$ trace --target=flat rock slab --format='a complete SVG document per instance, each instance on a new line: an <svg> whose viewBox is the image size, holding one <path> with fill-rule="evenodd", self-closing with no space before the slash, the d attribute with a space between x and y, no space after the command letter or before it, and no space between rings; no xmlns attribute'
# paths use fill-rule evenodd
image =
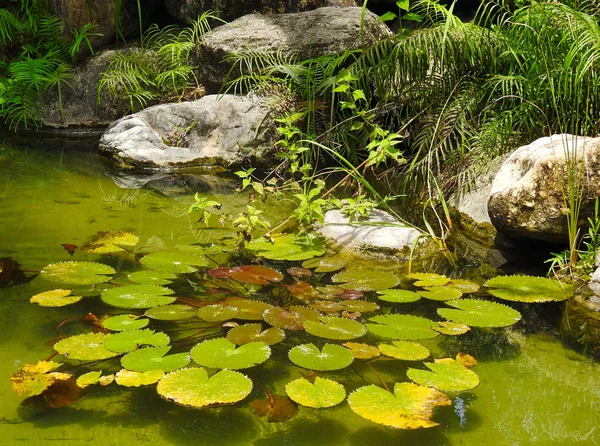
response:
<svg viewBox="0 0 600 446"><path fill-rule="evenodd" d="M252 96L210 95L195 101L154 106L137 113L123 117L112 124L102 136L99 146L100 152L114 161L117 166L125 168L168 168L190 166L226 166L239 164L247 160L252 160L259 164L268 164L272 162L276 134L271 117L271 110L264 99Z"/></svg>

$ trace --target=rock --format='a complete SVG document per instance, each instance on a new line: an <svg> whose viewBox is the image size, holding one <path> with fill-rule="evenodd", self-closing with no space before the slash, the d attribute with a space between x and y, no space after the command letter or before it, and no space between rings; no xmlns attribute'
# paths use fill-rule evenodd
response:
<svg viewBox="0 0 600 446"><path fill-rule="evenodd" d="M250 1L228 0L165 0L165 5L168 12L174 17L186 23L189 23L205 11L212 10L220 11L220 17L226 21L230 21L250 13L263 13L268 14L301 12L327 6L357 6L356 0L270 0Z"/></svg>
<svg viewBox="0 0 600 446"><path fill-rule="evenodd" d="M422 234L419 230L402 223L386 212L375 208L367 218L361 217L355 222L350 222L349 217L343 214L338 210L331 210L325 213L323 226L317 228L317 232L333 243L337 248L357 252L371 251L407 255Z"/></svg>
<svg viewBox="0 0 600 446"><path fill-rule="evenodd" d="M55 128L82 127L105 127L126 113L127 108L125 104L116 104L108 98L108 94L103 94L99 105L97 105L97 86L103 72L107 69L110 58L118 52L114 50L106 50L90 58L86 64L74 71L75 79L62 86L62 114L60 108L57 88L53 89L42 97L42 122L44 126ZM117 51L131 51L131 49L125 49Z"/></svg>
<svg viewBox="0 0 600 446"><path fill-rule="evenodd" d="M567 338L582 345L585 351L597 357L600 357L600 297L596 294L586 295L584 293L576 295L567 301L565 310L563 313L563 330Z"/></svg>
<svg viewBox="0 0 600 446"><path fill-rule="evenodd" d="M199 68L199 78L210 87L220 88L232 66L222 60L227 54L247 48L262 52L272 52L279 51L296 53L300 60L361 48L361 23L362 9L358 7L337 8L333 7L325 7L311 11L294 14L266 15L250 14L215 29L196 47L195 63ZM369 45L391 35L391 32L383 22L378 22L376 14L366 11L364 23L364 44Z"/></svg>
<svg viewBox="0 0 600 446"><path fill-rule="evenodd" d="M153 106L138 113L126 116L113 123L102 136L99 146L100 152L114 161L120 168L163 168L199 165L206 166L226 166L252 160L260 164L268 164L273 161L275 131L267 100L252 96L212 95L194 101Z"/></svg>
<svg viewBox="0 0 600 446"><path fill-rule="evenodd" d="M580 215L580 225L585 225L587 217L593 216L594 201L600 194L600 138L578 137L566 134L541 138L526 146L520 147L509 156L498 172L493 182L488 205L488 210L491 221L496 228L510 236L535 239L551 242L568 242L567 221L568 201L565 205L565 195L568 191L565 150L574 150L581 169L581 185L576 189L584 194Z"/></svg>

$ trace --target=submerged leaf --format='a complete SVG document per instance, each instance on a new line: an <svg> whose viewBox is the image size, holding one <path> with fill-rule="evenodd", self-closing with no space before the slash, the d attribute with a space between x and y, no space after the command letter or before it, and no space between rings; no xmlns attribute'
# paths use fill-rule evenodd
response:
<svg viewBox="0 0 600 446"><path fill-rule="evenodd" d="M573 285L560 282L549 278L520 275L514 275L512 276L499 276L489 280L484 284L488 288L488 292L496 297L510 301L529 302L563 301L573 296Z"/></svg>
<svg viewBox="0 0 600 446"><path fill-rule="evenodd" d="M99 360L111 358L119 354L106 348L105 343L113 335L109 335L101 333L90 333L72 336L55 343L54 348L58 353L66 356L70 359L83 360Z"/></svg>
<svg viewBox="0 0 600 446"><path fill-rule="evenodd" d="M70 296L72 290L57 289L48 291L37 294L30 298L30 303L36 303L43 307L60 307L68 305L79 302L82 298L82 296Z"/></svg>
<svg viewBox="0 0 600 446"><path fill-rule="evenodd" d="M503 327L513 325L522 318L519 312L509 307L499 303L475 299L461 299L446 302L444 303L458 309L439 308L437 311L439 315L453 322L466 324L470 326L481 327Z"/></svg>
<svg viewBox="0 0 600 446"><path fill-rule="evenodd" d="M345 288L353 289L361 291L376 291L395 287L400 283L400 279L389 271L363 268L362 269L356 268L358 269L351 269L334 275L331 280L337 283L343 282Z"/></svg>
<svg viewBox="0 0 600 446"><path fill-rule="evenodd" d="M165 374L163 370L153 370L141 372L128 370L121 370L115 374L115 382L119 385L126 387L138 387L144 385L150 385L156 383L163 378Z"/></svg>
<svg viewBox="0 0 600 446"><path fill-rule="evenodd" d="M317 322L308 320L304 322L304 327L307 333L323 338L339 340L349 340L358 338L366 334L367 330L365 326L358 322L344 318L332 316L320 316L320 322Z"/></svg>
<svg viewBox="0 0 600 446"><path fill-rule="evenodd" d="M132 314L124 314L115 316L104 319L101 323L104 328L115 331L119 331L136 330L141 329L147 326L149 322L149 320L145 318L140 318L140 316Z"/></svg>
<svg viewBox="0 0 600 446"><path fill-rule="evenodd" d="M290 360L295 364L304 368L320 371L328 371L341 369L350 365L354 359L352 352L346 348L336 345L327 343L323 347L321 351L313 344L305 344L299 345L291 349L288 355Z"/></svg>
<svg viewBox="0 0 600 446"><path fill-rule="evenodd" d="M385 344L380 344L378 347L382 354L397 359L409 361L417 361L425 359L430 356L430 351L422 345L414 342L404 341L392 341L393 345Z"/></svg>
<svg viewBox="0 0 600 446"><path fill-rule="evenodd" d="M289 383L285 387L286 393L292 400L301 405L314 408L325 408L332 407L340 403L345 399L346 395L344 387L335 381L316 377L314 384L304 378L298 379Z"/></svg>
<svg viewBox="0 0 600 446"><path fill-rule="evenodd" d="M409 368L406 375L412 380L419 384L441 390L450 391L463 391L475 388L479 383L479 377L461 363L451 358L446 358L442 359L436 359L434 363L424 363L431 371Z"/></svg>
<svg viewBox="0 0 600 446"><path fill-rule="evenodd" d="M48 265L41 270L40 274L42 278L54 282L73 285L85 285L96 284L106 282L112 278L108 276L117 273L113 268L107 265L91 262L68 261Z"/></svg>
<svg viewBox="0 0 600 446"><path fill-rule="evenodd" d="M198 364L205 367L234 370L247 368L255 366L264 362L270 357L271 353L270 347L262 342L252 342L238 347L226 338L215 338L197 344L191 351L191 358Z"/></svg>
<svg viewBox="0 0 600 446"><path fill-rule="evenodd" d="M412 315L398 314L387 314L372 317L368 320L375 323L370 323L366 324L367 329L374 334L383 337L400 340L409 340L428 339L436 337L438 333L432 329L436 326L435 322L428 319Z"/></svg>
<svg viewBox="0 0 600 446"><path fill-rule="evenodd" d="M126 285L128 286L116 287L102 292L101 298L106 303L116 308L135 309L143 309L161 305L165 305L173 302L176 298L168 296L174 292L168 288L156 285Z"/></svg>
<svg viewBox="0 0 600 446"><path fill-rule="evenodd" d="M134 350L121 358L121 365L126 369L137 372L144 372L154 370L161 370L164 372L168 372L186 367L190 362L190 357L188 353L182 353L165 356L170 350L171 346L163 347L150 347Z"/></svg>
<svg viewBox="0 0 600 446"><path fill-rule="evenodd" d="M433 414L433 409L438 406L450 406L451 402L446 395L434 389L410 383L395 383L393 394L379 387L372 385L359 388L348 397L348 402L351 410L362 417L379 424L400 429L413 429L434 427L439 424L430 420Z"/></svg>
<svg viewBox="0 0 600 446"><path fill-rule="evenodd" d="M246 324L231 329L227 334L227 339L237 345L242 345L254 342L262 342L268 345L272 345L280 342L285 339L285 332L279 328L273 327L262 331L262 324Z"/></svg>
<svg viewBox="0 0 600 446"><path fill-rule="evenodd" d="M296 415L298 411L298 407L291 399L286 396L277 395L273 395L268 398L261 400L254 400L249 405L252 410L253 410L254 414L260 417L267 416L267 421L270 423L275 423L284 422L290 419Z"/></svg>

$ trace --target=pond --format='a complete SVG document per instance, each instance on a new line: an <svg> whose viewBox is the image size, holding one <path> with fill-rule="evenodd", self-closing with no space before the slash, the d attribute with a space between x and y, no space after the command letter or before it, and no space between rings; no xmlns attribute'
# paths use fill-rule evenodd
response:
<svg viewBox="0 0 600 446"><path fill-rule="evenodd" d="M28 302L31 296L51 288L39 276L28 282L0 289L0 444L85 444L109 445L150 443L160 445L385 445L389 444L434 445L600 445L600 365L562 345L556 316L530 326L522 322L513 329L476 328L459 337L439 337L421 341L435 358L452 357L461 352L475 356L480 385L469 391L447 392L452 404L436 408L432 419L440 425L427 429L401 430L378 425L353 413L345 402L328 409L299 408L297 415L284 422L271 423L255 414L248 403L267 398L268 393L283 395L285 384L304 375L286 357L293 338L272 347L272 358L255 369L241 370L253 379L254 388L247 398L237 404L198 409L184 407L159 397L155 387L89 386L85 397L66 407L55 409L27 403L11 389L10 377L25 365L50 357L57 339L57 326L67 319L91 312L98 316L117 313L96 297L86 298L83 303L57 308L42 308ZM0 147L0 257L16 260L28 276L50 264L69 260L105 262L121 273L136 267L130 259L78 252L72 257L61 244L81 245L100 231L128 231L138 236L141 243L159 252L176 246L212 242L227 232L197 222L199 216L185 214L197 191L221 202L230 213L242 210L246 202L235 193L236 181L226 177L207 174L136 178L117 173L91 149L48 148L42 141L38 147ZM414 365L398 360L378 360L376 370L357 360L350 368L322 374L343 384L348 391L366 385L407 381L406 371ZM416 314L437 319L435 301L423 305L401 304ZM283 216L291 210L286 201L268 203L269 214ZM60 336L90 331L70 321L60 328ZM177 291L192 297L197 277L193 275ZM302 262L266 263L281 270ZM384 266L403 275L407 265ZM313 342L303 335L297 335L301 342ZM559 304L548 304L554 315ZM375 296L367 293L367 300L377 300ZM151 321L158 328L163 321ZM64 370L82 374L71 367ZM367 267L377 269L374 261Z"/></svg>

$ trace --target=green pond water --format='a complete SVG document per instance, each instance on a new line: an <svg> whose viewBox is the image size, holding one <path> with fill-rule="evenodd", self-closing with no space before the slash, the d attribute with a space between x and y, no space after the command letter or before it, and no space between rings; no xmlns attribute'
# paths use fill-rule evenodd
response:
<svg viewBox="0 0 600 446"><path fill-rule="evenodd" d="M48 410L21 406L22 399L11 390L10 378L20 367L51 355L55 327L64 319L90 311L100 315L108 309L93 303L61 308L41 308L28 302L31 296L49 288L39 277L28 283L0 289L0 445L127 445L148 443L162 445L462 445L600 445L600 366L565 347L550 326L540 330L477 330L457 338L424 341L436 358L463 352L474 355L479 362L474 369L482 383L473 390L450 395L454 405L436 409L433 419L441 424L435 428L407 431L385 428L357 416L343 403L326 411L301 407L297 416L283 423L271 423L254 415L246 403L265 395L257 386L247 399L234 405L196 410L178 406L159 397L153 387L128 389L113 385L103 388L89 388L87 396L67 408ZM156 178L140 189L123 188L116 184L142 184L111 171L107 163L90 150L45 150L42 142L39 149L0 148L0 257L12 257L26 270L36 271L48 264L72 259L60 244L66 243L81 244L99 231L126 230L138 235L142 243L163 247L211 241L220 231L206 228L184 213L196 192L207 194L224 203L228 210L243 209L244 199L235 195L234 181L207 175ZM280 393L295 369L286 364L282 354L274 354L268 364L248 373L258 383ZM350 387L378 383L377 379L366 367L358 367L329 374ZM377 369L388 383L405 376L406 366L399 361L386 361ZM77 260L107 261L117 269L126 266L124 260L77 253ZM270 214L285 215L289 210L287 202L268 204Z"/></svg>

